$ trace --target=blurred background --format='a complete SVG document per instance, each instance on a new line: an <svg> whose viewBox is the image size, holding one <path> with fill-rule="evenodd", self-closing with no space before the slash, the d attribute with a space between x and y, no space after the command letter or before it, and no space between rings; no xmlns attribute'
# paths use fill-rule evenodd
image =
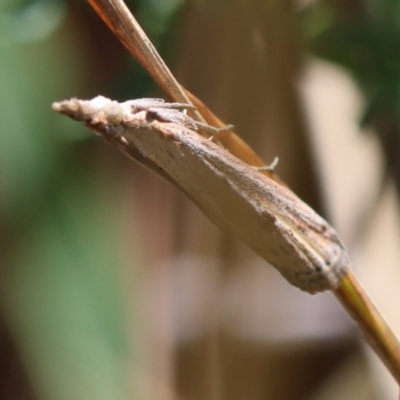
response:
<svg viewBox="0 0 400 400"><path fill-rule="evenodd" d="M399 398L395 382L363 341L356 327L330 293L311 296L292 287L272 268L240 242L214 226L181 194L107 145L79 125L51 111L51 102L71 97L90 98L100 94L123 101L130 98L163 96L148 76L110 32L85 1L59 0L0 0L0 14L0 396L0 400L98 400L107 399L192 400L331 399L374 400ZM400 336L400 223L398 198L400 187L400 0L244 0L131 0L129 6L181 83L205 102L269 163L277 156L281 159L276 172L294 191L336 227L352 257L355 271L396 333Z"/></svg>

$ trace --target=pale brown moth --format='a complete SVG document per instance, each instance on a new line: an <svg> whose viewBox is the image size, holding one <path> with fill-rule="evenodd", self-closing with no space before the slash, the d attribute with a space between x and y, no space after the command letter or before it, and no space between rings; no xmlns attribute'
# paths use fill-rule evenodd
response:
<svg viewBox="0 0 400 400"><path fill-rule="evenodd" d="M100 97L89 101L74 100L53 104L54 109L84 122L91 129L129 156L180 188L212 219L223 228L229 229L240 237L262 256L274 264L291 283L311 293L329 288L358 324L370 344L396 380L400 384L400 345L396 337L370 299L367 293L349 267L348 257L333 229L293 194L270 168L263 168L262 175L253 166L263 166L264 162L240 137L230 130L222 132L204 124L206 122L214 127L223 127L224 123L203 103L178 83L143 30L122 0L87 0L119 39L137 59L173 103L164 103L160 100L148 99L136 100L120 104ZM228 151L199 138L219 131L217 142L223 145ZM196 121L187 118L185 108ZM250 218L245 221L238 210ZM231 201L231 205L225 209L226 204Z"/></svg>
<svg viewBox="0 0 400 400"><path fill-rule="evenodd" d="M310 293L336 289L349 270L349 258L334 229L291 191L235 157L219 145L197 133L199 128L213 131L217 130L197 122L185 114L185 110L190 106L178 103L166 103L158 99L131 100L121 104L100 96L88 101L74 99L53 104L53 109L78 121L84 121L87 127L118 147L141 164L149 168L180 189L212 220L221 227L230 231L242 239L255 251L274 266L292 284Z"/></svg>

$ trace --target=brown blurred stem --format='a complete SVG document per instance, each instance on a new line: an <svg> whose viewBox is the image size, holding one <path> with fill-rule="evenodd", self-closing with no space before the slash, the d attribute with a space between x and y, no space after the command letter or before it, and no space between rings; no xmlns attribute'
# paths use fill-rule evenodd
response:
<svg viewBox="0 0 400 400"><path fill-rule="evenodd" d="M171 101L192 104L198 108L191 116L197 120L218 127L224 126L223 122L204 104L192 94L180 85L169 70L144 32L122 0L87 0L119 39L136 58L165 93ZM343 280L338 288L333 292L350 315L358 324L365 335L366 339L400 385L400 345L397 339L351 271ZM244 141L231 131L227 131L218 135L218 141L235 156L250 165L259 166L265 165L262 160ZM276 181L281 182L272 171L262 171Z"/></svg>

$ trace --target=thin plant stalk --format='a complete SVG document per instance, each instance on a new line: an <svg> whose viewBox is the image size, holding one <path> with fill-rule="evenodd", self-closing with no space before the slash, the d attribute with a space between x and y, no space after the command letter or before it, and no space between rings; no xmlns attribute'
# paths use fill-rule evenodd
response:
<svg viewBox="0 0 400 400"><path fill-rule="evenodd" d="M366 340L381 359L398 383L400 383L400 347L398 339L383 318L354 274L351 271L341 282L340 286L336 289L333 292L351 317L356 321L364 334Z"/></svg>

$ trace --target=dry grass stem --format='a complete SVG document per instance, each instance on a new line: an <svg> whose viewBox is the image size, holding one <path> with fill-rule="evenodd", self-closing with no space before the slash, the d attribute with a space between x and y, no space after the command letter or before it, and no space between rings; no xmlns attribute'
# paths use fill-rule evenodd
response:
<svg viewBox="0 0 400 400"><path fill-rule="evenodd" d="M364 334L366 340L379 356L398 383L400 383L400 347L398 339L378 311L365 290L358 281L357 277L351 271L341 282L337 289L333 291L336 296L352 318L357 321Z"/></svg>

